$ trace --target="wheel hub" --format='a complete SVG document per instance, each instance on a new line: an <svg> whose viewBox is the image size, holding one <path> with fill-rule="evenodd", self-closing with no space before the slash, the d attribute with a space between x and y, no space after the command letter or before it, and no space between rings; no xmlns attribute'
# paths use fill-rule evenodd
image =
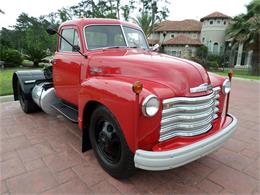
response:
<svg viewBox="0 0 260 195"><path fill-rule="evenodd" d="M103 154L106 159L113 163L117 163L120 158L120 141L119 137L118 137L115 129L111 123L107 121L103 121L100 125L100 130L97 136L97 140L98 146L100 150Z"/></svg>

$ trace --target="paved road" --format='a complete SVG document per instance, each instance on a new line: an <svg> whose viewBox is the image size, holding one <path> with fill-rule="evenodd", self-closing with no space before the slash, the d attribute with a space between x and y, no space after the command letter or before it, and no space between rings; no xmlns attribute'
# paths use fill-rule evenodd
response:
<svg viewBox="0 0 260 195"><path fill-rule="evenodd" d="M233 82L232 101L230 111L238 117L239 121L238 129L234 135L221 149L210 155L180 168L168 171L156 172L139 171L135 176L128 180L122 181L118 181L112 178L104 172L97 162L92 151L81 154L81 132L77 127L61 117L57 118L49 116L43 113L38 113L31 115L27 115L22 112L17 102L10 102L0 103L1 121L0 127L1 137L1 173L0 177L1 185L1 189L0 194L17 193L41 193L46 194L75 193L73 194L87 193L134 194L153 193L157 194L166 193L183 193L187 194L196 193L217 193L260 194L259 180L260 154L259 147L260 115L259 110L260 83L247 81L236 80Z"/></svg>

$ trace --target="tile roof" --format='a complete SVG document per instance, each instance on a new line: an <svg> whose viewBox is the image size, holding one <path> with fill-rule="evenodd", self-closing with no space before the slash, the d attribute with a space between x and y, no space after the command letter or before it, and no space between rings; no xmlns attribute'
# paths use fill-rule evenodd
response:
<svg viewBox="0 0 260 195"><path fill-rule="evenodd" d="M202 22L206 19L219 19L217 18L222 19L231 19L231 17L222 13L218 12L214 12L200 19L201 23Z"/></svg>
<svg viewBox="0 0 260 195"><path fill-rule="evenodd" d="M202 27L202 25L200 21L189 19L185 19L187 20L179 21L170 21L168 20L161 22L158 26L155 31L158 32L170 31L173 32L200 32Z"/></svg>
<svg viewBox="0 0 260 195"><path fill-rule="evenodd" d="M178 35L180 36L176 36L176 37L166 41L166 42L163 43L163 45L198 45L196 46L202 45L202 44L199 39L193 39L187 36L183 35Z"/></svg>

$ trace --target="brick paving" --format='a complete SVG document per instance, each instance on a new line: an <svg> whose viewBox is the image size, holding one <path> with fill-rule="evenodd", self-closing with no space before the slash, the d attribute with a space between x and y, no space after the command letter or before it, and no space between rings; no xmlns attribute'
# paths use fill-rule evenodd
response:
<svg viewBox="0 0 260 195"><path fill-rule="evenodd" d="M153 194L171 194L175 193L188 194L194 193L247 194L260 194L259 180L260 178L260 144L259 146L260 116L259 104L260 96L260 82L256 82L239 80L234 80L231 101L230 112L237 116L239 120L238 128L233 137L221 148L216 152L194 162L173 170L157 172L151 172L139 170L135 176L127 180L119 181L111 177L100 167L91 150L83 154L81 152L81 133L75 124L71 123L62 117L53 117L43 113L36 113L31 115L27 115L22 112L18 102L8 102L0 103L1 122L0 126L1 150L1 155L0 162L1 170L0 179L1 183L0 194L60 194L64 193L69 194L144 194L148 193Z"/></svg>

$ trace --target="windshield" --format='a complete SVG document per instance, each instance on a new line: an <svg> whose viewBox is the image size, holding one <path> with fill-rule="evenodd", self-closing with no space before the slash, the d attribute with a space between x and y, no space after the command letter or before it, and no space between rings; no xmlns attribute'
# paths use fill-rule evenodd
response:
<svg viewBox="0 0 260 195"><path fill-rule="evenodd" d="M148 49L148 47L146 41L146 40L143 33L140 30L128 27L126 27L124 26L123 28L127 42L129 47L134 47L139 48Z"/></svg>
<svg viewBox="0 0 260 195"><path fill-rule="evenodd" d="M85 27L85 37L87 45L88 50L101 49L113 48L122 47L130 47L148 49L145 38L142 32L142 31L135 29L127 27L123 27L124 32L123 34L122 29L120 25L94 25L90 26Z"/></svg>

